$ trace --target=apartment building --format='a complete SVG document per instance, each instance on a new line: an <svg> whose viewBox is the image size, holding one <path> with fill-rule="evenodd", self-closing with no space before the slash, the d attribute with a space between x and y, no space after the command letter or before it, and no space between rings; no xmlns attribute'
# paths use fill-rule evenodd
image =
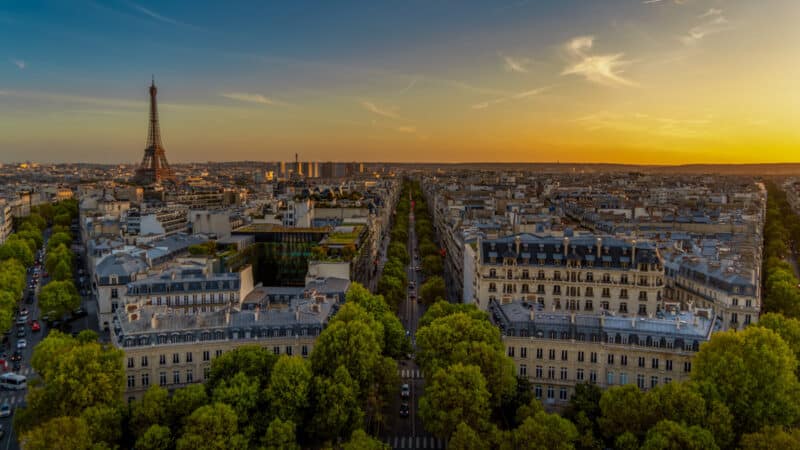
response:
<svg viewBox="0 0 800 450"><path fill-rule="evenodd" d="M606 315L593 315L585 313L543 310L535 302L516 302L504 304L493 301L488 308L493 321L500 328L507 354L514 362L518 375L526 377L533 386L535 396L550 408L557 409L566 406L576 384L589 383L605 388L618 385L633 384L645 391L670 382L688 380L692 369L692 359L702 343L709 341L712 332L721 329L711 310L679 311L673 307L653 318Z"/></svg>
<svg viewBox="0 0 800 450"><path fill-rule="evenodd" d="M519 234L502 238L489 240L478 239L477 245L475 287L475 303L484 311L494 301L504 304L523 300L535 303L545 311L559 311L582 312L586 314L612 314L624 317L632 316L651 317L663 309L664 268L657 249L649 242L628 241L609 236L581 235L559 237L550 235Z"/></svg>

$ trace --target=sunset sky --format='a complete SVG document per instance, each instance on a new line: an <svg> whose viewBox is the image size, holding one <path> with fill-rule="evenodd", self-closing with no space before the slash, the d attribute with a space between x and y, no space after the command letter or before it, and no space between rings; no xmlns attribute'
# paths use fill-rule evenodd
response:
<svg viewBox="0 0 800 450"><path fill-rule="evenodd" d="M800 161L800 0L562 0L301 2L291 1L10 0L0 3L0 161L41 161L134 162L141 159L147 131L147 88L153 73L158 86L163 140L169 161L293 159L295 151L308 160L420 161L536 161L649 163L662 164Z"/></svg>

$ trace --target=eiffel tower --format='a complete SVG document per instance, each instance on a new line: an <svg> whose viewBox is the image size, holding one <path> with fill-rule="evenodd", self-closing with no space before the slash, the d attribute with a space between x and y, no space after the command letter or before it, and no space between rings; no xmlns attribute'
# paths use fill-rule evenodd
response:
<svg viewBox="0 0 800 450"><path fill-rule="evenodd" d="M148 137L143 159L135 174L134 181L142 185L157 184L167 180L174 181L175 176L167 161L164 147L161 141L161 138L156 98L157 94L157 89L153 80L149 89L150 99L150 107Z"/></svg>

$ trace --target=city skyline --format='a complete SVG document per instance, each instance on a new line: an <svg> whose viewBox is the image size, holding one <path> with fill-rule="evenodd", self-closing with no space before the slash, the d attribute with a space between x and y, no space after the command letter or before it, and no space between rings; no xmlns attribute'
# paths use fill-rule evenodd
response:
<svg viewBox="0 0 800 450"><path fill-rule="evenodd" d="M146 137L147 91L153 73L159 86L163 138L172 162L236 160L289 160L298 152L307 160L426 162L518 161L658 164L795 162L800 133L793 124L800 98L792 83L800 74L796 58L800 4L785 0L764 2L647 0L596 4L582 2L424 3L401 5L359 3L270 5L252 3L218 6L211 2L194 3L129 1L64 3L54 1L26 2L0 8L0 121L0 148L3 161L134 163L140 158Z"/></svg>

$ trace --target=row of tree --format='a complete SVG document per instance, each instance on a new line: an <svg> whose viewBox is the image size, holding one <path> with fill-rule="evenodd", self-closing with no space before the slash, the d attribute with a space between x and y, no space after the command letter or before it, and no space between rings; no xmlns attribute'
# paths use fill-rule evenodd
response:
<svg viewBox="0 0 800 450"><path fill-rule="evenodd" d="M73 237L70 231L70 225L78 216L77 201L71 200L66 200L52 205L48 205L46 214L52 217L53 224L50 236L47 242L44 266L49 275L50 281L42 287L38 298L40 310L54 318L59 318L79 307L81 299L78 291L74 283L75 254L71 249Z"/></svg>
<svg viewBox="0 0 800 450"><path fill-rule="evenodd" d="M379 432L384 422L383 412L399 381L395 356L407 352L409 345L403 327L382 296L372 294L359 284L353 284L345 302L319 337L309 358L283 355L279 357L258 345L240 347L215 358L206 382L177 389L171 395L162 387L152 386L139 401L126 405L121 402L124 383L123 352L109 345L100 345L94 332L84 331L76 338L54 331L37 346L31 363L42 380L29 388L26 407L17 412L14 422L26 450L57 449L134 448L141 450L262 449L295 449L313 447L352 449L384 449L389 448L367 434Z"/></svg>
<svg viewBox="0 0 800 450"><path fill-rule="evenodd" d="M787 200L785 191L772 182L766 184L768 195L764 235L763 306L764 310L770 312L778 312L790 317L800 317L800 291L798 287L800 282L797 277L793 266L796 248L800 243L800 218L793 211Z"/></svg>
<svg viewBox="0 0 800 450"><path fill-rule="evenodd" d="M387 260L378 283L377 290L395 311L406 298L408 279L406 268L410 262L410 256L408 251L410 200L410 184L405 181L402 186L397 205L395 209L389 246L387 248Z"/></svg>
<svg viewBox="0 0 800 450"><path fill-rule="evenodd" d="M443 259L440 249L435 243L434 229L428 206L419 182L415 180L406 181L407 189L414 200L414 219L415 233L417 238L420 257L420 267L426 281L420 286L419 293L422 302L429 305L445 298L446 294L445 285L443 277Z"/></svg>

